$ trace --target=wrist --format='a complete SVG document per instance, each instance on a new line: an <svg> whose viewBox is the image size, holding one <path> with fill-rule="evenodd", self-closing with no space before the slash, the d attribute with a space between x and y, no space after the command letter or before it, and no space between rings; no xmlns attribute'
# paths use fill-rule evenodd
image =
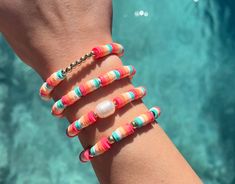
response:
<svg viewBox="0 0 235 184"><path fill-rule="evenodd" d="M58 45L57 41L53 41L47 42L47 45L50 45L50 48L46 47L42 48L38 48L39 52L37 53L32 53L33 55L32 57L34 61L32 65L34 66L32 66L42 78L44 81L51 74L56 71L60 69L62 69L66 67L71 63L78 59L86 53L90 52L93 47L99 45L107 44L112 42L112 39L110 34L103 34L103 36L98 38L94 35L90 34L83 34L82 38L70 40L67 40L62 43ZM79 69L83 68L85 68L89 69L88 64L84 63L84 64L80 66L81 67L75 70L78 72L82 71L83 75L85 72ZM87 62L90 63L90 61ZM93 66L90 67L93 68Z"/></svg>

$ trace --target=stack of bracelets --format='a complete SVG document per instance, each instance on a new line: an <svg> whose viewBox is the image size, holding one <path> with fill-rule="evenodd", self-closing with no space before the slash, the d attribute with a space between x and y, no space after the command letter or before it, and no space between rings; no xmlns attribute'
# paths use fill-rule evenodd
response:
<svg viewBox="0 0 235 184"><path fill-rule="evenodd" d="M146 95L146 90L143 86L131 89L115 97L111 100L105 100L100 103L92 110L80 117L69 125L66 131L67 137L73 137L78 135L81 130L95 123L100 119L108 117L115 113L115 111L121 108L135 100L142 98ZM56 101L52 107L52 115L59 117L63 117L63 111L83 97L96 90L113 82L127 77L131 78L135 75L136 71L133 66L122 66L122 67L109 71L84 83L75 86L74 89L69 92ZM137 117L131 122L127 123L113 131L111 135L102 137L95 145L81 152L79 157L81 162L86 162L99 155L107 151L111 148L111 145L134 133L135 129L142 127L155 121L160 115L160 107L152 107L146 112ZM86 54L78 60L72 63L66 68L53 73L43 84L40 89L40 95L42 99L47 100L51 99L51 93L55 87L59 85L74 68L84 62L91 57L93 62L99 61L100 58L113 54L121 57L124 53L124 49L122 45L115 43L111 43L105 45L94 47L91 52Z"/></svg>

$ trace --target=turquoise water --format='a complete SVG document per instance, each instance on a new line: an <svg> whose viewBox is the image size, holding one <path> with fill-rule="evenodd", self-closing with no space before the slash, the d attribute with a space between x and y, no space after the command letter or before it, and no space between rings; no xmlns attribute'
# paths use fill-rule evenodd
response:
<svg viewBox="0 0 235 184"><path fill-rule="evenodd" d="M143 85L147 87L148 93L144 100L147 106L157 105L161 106L163 112L159 121L161 125L204 182L210 184L235 184L235 97L234 93L235 85L235 55L234 51L235 31L235 3L231 0L216 1L202 0L159 1L153 0L144 1L138 0L133 1L115 0L114 5L114 17L113 32L115 40L124 44L126 51L124 62L135 65L138 71L134 81L135 85ZM16 57L3 38L0 38L0 178L0 184L72 184L76 183L85 184L93 184L98 183L90 164L81 164L74 159L81 148L80 143L76 140L67 139L64 133L67 123L51 117L49 109L50 105L42 102L38 96L38 89L41 83L41 79L31 69L27 67Z"/></svg>

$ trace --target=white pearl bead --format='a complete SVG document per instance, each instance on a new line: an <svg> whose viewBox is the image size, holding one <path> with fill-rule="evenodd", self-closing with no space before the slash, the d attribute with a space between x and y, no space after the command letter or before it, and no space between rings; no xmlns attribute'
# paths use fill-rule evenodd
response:
<svg viewBox="0 0 235 184"><path fill-rule="evenodd" d="M113 102L108 100L106 100L100 103L96 106L95 113L99 116L97 117L103 118L107 117L114 113L115 111L115 106Z"/></svg>

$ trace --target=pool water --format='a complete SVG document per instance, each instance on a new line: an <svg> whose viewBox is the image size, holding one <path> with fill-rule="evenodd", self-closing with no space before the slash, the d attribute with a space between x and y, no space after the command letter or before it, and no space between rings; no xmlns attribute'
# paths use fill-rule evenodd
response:
<svg viewBox="0 0 235 184"><path fill-rule="evenodd" d="M204 0L157 1L153 0L144 1L138 0L133 1L117 0L114 3L114 14L113 31L114 39L125 46L126 54L123 59L125 63L132 64L137 68L137 74L133 81L136 86L143 85L148 89L148 94L144 100L147 106L159 105L162 109L162 115L158 121L178 148L206 184L235 184L235 66L235 2L231 0L216 1ZM67 123L52 117L49 110L51 105L41 101L38 96L38 89L42 81L30 68L26 66L16 57L3 38L1 36L0 44L0 184L94 184L98 183L90 164L80 164L78 160L74 159L82 148L79 142L75 139L68 139L64 133Z"/></svg>

